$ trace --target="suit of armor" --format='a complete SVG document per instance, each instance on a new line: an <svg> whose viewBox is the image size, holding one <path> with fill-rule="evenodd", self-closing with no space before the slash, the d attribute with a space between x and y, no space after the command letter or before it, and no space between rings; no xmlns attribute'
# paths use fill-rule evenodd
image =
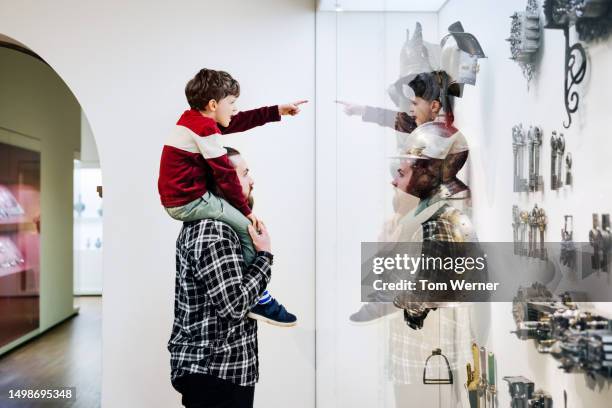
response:
<svg viewBox="0 0 612 408"><path fill-rule="evenodd" d="M420 200L416 208L405 216L402 222L412 234L409 238L409 231L403 234L402 240L423 243L423 255L434 257L450 255L443 253L453 246L437 245L441 243L464 243L477 242L477 236L469 217L462 209L468 206L470 197L469 188L455 176L465 162L468 150L464 136L456 129L439 122L428 122L416 128L409 136L406 153L395 158L401 161L417 163L419 168L430 168L427 163L434 162L439 165L433 167L439 170L433 177L425 178L427 184L409 184L407 193L419 196ZM453 294L449 292L449 302L428 302L418 298L411 292L404 292L395 297L394 304L398 307L404 309L405 320L409 326L415 329L421 328L428 313L439 307L451 307L460 305L461 299L454 302ZM438 272L421 270L419 273L429 277L435 277ZM468 279L481 279L483 276L472 276ZM456 160L461 156L463 160Z"/></svg>

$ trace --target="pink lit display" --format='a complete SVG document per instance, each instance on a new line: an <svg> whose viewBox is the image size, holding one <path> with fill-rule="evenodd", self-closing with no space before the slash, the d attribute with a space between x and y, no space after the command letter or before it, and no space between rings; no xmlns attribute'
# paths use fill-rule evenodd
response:
<svg viewBox="0 0 612 408"><path fill-rule="evenodd" d="M39 327L40 231L39 221L40 215L40 153L14 146L0 143L0 347L5 345L34 330Z"/></svg>

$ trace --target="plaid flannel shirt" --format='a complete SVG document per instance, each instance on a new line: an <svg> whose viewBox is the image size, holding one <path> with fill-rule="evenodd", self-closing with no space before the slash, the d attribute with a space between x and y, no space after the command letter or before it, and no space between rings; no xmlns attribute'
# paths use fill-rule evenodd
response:
<svg viewBox="0 0 612 408"><path fill-rule="evenodd" d="M459 377L459 369L471 358L470 349L472 338L472 322L470 307L459 308L439 308L435 314L430 313L428 320L422 329L416 331L409 328L401 317L391 320L389 336L389 348L388 377L395 384L422 384L424 363L425 359L431 355L431 350L441 348L447 357L455 378ZM454 207L462 205L462 200L452 201L453 205L445 203L430 217L421 224L422 228L423 253L429 257L463 256L467 254L450 252L452 247L443 244L469 241L474 243L477 239L470 222L466 231L458 234L457 228L462 227L456 223L464 212ZM431 276L423 275L424 279L431 279ZM438 319L437 324L432 324L433 319ZM482 281L483 277L477 276Z"/></svg>
<svg viewBox="0 0 612 408"><path fill-rule="evenodd" d="M257 322L245 316L257 302L271 277L270 260L265 254L260 251L251 266L245 267L238 237L230 226L212 219L184 223L176 244L176 268L174 314L174 323L168 346L171 356L171 382L184 375L193 373L208 374L243 386L254 385L258 379Z"/></svg>

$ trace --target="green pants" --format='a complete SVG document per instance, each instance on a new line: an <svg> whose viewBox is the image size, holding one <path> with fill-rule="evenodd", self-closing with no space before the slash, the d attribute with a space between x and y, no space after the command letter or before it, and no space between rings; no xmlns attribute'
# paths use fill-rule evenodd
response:
<svg viewBox="0 0 612 408"><path fill-rule="evenodd" d="M203 196L183 206L178 207L166 208L166 210L171 217L177 220L187 222L205 219L209 219L221 221L227 224L235 231L238 236L240 241L244 259L246 265L250 265L254 260L256 253L254 246L247 227L251 225L251 221L224 199L216 196L210 192L206 192Z"/></svg>

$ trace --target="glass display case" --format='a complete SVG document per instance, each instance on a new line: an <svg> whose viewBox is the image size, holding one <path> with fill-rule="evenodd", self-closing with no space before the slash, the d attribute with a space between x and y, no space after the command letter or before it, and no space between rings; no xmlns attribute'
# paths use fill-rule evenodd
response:
<svg viewBox="0 0 612 408"><path fill-rule="evenodd" d="M425 231L421 224L441 225L433 215L438 207L427 204L417 210L418 195L404 184L406 154L417 156L430 145L419 146L413 132L417 125L412 105L414 90L408 85L418 74L438 70L444 60L440 42L448 35L435 13L345 12L320 12L317 17L317 171L317 216L319 220L317 236L317 311L317 327L324 335L317 337L317 406L438 407L469 406L464 388L466 381L466 362L471 361L471 343L487 344L489 305L482 304L432 308L419 311L406 306L400 308L373 293L364 297L364 291L378 278L362 272L376 255L376 249L402 242L422 242ZM469 163L464 165L467 148L457 145L447 163L462 163L453 168L455 178L447 180L453 193L453 209L471 218ZM444 112L432 110L426 119L441 124L448 116Z"/></svg>
<svg viewBox="0 0 612 408"><path fill-rule="evenodd" d="M608 106L612 2L595 1L570 2L525 0L493 3L482 0L406 2L321 1L316 26L317 138L316 327L317 406L436 407L529 406L579 406L610 406L612 369L610 364L612 285L610 211L610 190L601 185L611 171L607 136ZM514 242L514 252L499 258L488 252L487 270L514 277L526 270L528 279L557 292L561 301L542 300L539 286L531 283L512 286L514 298L425 306L414 303L411 290L401 286L387 298L376 291L375 282L382 282L375 263L391 259L383 254L406 243L424 243L416 259L428 257L432 243L442 250L442 243L476 241L491 248ZM425 289L427 296L438 290L430 286ZM390 267L392 274L401 274L401 268ZM519 343L534 340L535 348ZM434 204L446 201L442 211ZM560 252L548 249L555 243ZM422 266L415 274L428 270Z"/></svg>
<svg viewBox="0 0 612 408"><path fill-rule="evenodd" d="M38 152L0 142L0 347L38 328L39 324L40 233L40 153Z"/></svg>

